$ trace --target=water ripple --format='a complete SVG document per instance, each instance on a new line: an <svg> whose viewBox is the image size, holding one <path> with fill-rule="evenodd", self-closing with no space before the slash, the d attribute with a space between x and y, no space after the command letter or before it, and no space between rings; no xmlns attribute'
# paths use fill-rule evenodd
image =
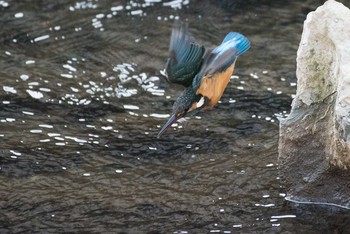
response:
<svg viewBox="0 0 350 234"><path fill-rule="evenodd" d="M4 221L0 232L78 232L119 232L137 233L141 230L180 233L252 233L294 231L296 225L301 232L308 232L337 219L324 219L319 223L303 218L315 216L317 212L293 207L285 201L286 193L280 185L276 161L278 134L278 118L288 116L291 98L295 94L296 82L294 61L306 5L287 0L284 4L240 1L207 1L167 0L108 1L90 0L24 2L0 0L3 42L0 46L0 71L3 83L0 92L1 155L0 160L0 195L3 199L0 203ZM189 23L191 35L208 48L220 42L227 31L240 31L249 36L253 45L250 52L242 57L218 106L184 123L176 123L162 139L156 139L159 128L169 116L174 101L183 88L166 82L161 72L166 62L172 23L178 18Z"/></svg>

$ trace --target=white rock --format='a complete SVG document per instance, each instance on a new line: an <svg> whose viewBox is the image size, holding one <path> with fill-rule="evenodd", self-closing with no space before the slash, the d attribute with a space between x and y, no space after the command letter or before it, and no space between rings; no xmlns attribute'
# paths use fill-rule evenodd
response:
<svg viewBox="0 0 350 234"><path fill-rule="evenodd" d="M329 111L325 114L333 116L334 122L326 131L330 131L332 139L329 139L330 143L329 155L331 163L343 168L350 168L350 36L350 10L342 4L333 0L329 0L315 11L310 13L304 23L304 28L301 40L297 54L297 70L298 86L296 96L293 102L292 109L292 114L297 110L305 109L312 105L317 105L324 102L328 97L333 96L334 100L334 104L328 105Z"/></svg>
<svg viewBox="0 0 350 234"><path fill-rule="evenodd" d="M329 0L314 12L309 13L304 23L303 33L297 54L297 92L292 104L291 114L286 119L280 119L279 162L280 177L288 190L288 200L334 204L350 208L350 190L349 183L350 155L350 18L350 10L342 4L333 0Z"/></svg>

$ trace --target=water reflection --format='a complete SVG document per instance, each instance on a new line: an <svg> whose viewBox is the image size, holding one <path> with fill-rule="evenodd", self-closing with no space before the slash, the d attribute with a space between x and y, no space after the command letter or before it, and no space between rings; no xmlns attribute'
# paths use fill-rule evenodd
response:
<svg viewBox="0 0 350 234"><path fill-rule="evenodd" d="M28 2L0 1L3 42L0 47L2 87L0 91L0 136L1 140L0 175L1 197L0 232L40 231L55 232L99 232L118 231L132 233L152 231L180 233L292 232L297 229L306 232L329 230L334 222L345 229L347 220L341 211L323 210L322 224L312 219L318 211L286 203L284 190L279 182L276 163L278 132L278 118L287 116L296 85L295 70L295 55L305 14L304 2L287 1L282 4L277 2L231 1L148 0L111 2L98 0L76 1L69 0L65 2ZM189 21L192 34L208 47L217 44L228 31L239 31L250 36L253 46L250 53L239 61L235 75L217 107L201 116L193 117L191 121L175 124L167 136L160 140L155 139L160 126L169 115L174 99L181 91L181 87L168 84L160 73L166 61L171 26L174 19ZM343 217L339 223L327 217ZM311 0L308 8L317 5Z"/></svg>

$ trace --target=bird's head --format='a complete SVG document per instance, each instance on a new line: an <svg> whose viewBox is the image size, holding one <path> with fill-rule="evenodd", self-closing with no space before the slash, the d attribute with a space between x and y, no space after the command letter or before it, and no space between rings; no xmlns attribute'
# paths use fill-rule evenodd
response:
<svg viewBox="0 0 350 234"><path fill-rule="evenodd" d="M173 106L173 110L171 116L161 129L157 137L160 138L169 127L178 120L187 116L196 114L201 110L204 105L204 97L201 96L196 94L192 86L190 86L185 89L183 93L178 97Z"/></svg>

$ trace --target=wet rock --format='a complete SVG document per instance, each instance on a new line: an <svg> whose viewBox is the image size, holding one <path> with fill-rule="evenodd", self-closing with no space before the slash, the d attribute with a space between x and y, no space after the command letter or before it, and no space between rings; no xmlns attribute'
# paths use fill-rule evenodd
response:
<svg viewBox="0 0 350 234"><path fill-rule="evenodd" d="M299 201L329 203L350 207L350 95L350 10L342 4L333 0L329 0L314 12L309 13L305 22L302 36L297 56L297 69L298 87L296 96L292 104L291 114L287 118L280 121L279 162L281 177L288 187L291 199Z"/></svg>

